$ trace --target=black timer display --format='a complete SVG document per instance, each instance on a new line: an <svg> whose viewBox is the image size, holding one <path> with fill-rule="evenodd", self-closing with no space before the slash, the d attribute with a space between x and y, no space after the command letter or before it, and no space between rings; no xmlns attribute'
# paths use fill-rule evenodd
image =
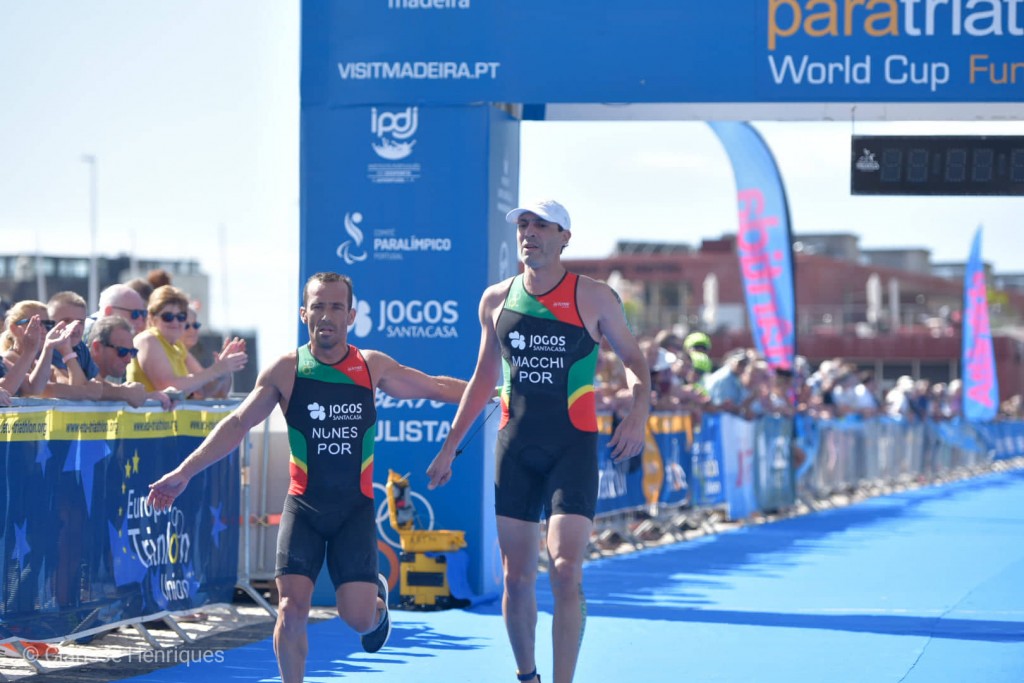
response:
<svg viewBox="0 0 1024 683"><path fill-rule="evenodd" d="M1024 136L853 136L851 147L851 195L979 195L1024 196Z"/></svg>

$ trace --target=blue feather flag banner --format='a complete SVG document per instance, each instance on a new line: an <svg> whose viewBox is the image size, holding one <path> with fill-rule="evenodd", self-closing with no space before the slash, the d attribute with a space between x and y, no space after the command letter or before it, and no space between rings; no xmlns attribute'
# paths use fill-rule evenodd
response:
<svg viewBox="0 0 1024 683"><path fill-rule="evenodd" d="M764 141L754 128L745 122L710 122L710 126L723 144L730 158L737 186L738 219L737 248L752 335L757 350L773 368L792 369L796 350L794 274L789 214L783 183L773 156Z"/></svg>

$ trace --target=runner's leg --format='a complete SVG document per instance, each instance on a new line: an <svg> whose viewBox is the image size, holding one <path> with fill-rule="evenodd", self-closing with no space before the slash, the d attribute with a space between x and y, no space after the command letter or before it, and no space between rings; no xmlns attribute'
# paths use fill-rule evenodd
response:
<svg viewBox="0 0 1024 683"><path fill-rule="evenodd" d="M553 643L554 683L570 683L574 675L583 633L586 606L582 584L582 569L593 524L589 517L573 514L555 514L548 520L547 546L551 561L549 575L554 601L554 609L552 633Z"/></svg>
<svg viewBox="0 0 1024 683"><path fill-rule="evenodd" d="M338 613L342 620L357 633L362 634L372 630L379 622L383 609L383 605L379 598L376 583L370 583L362 581L351 581L340 585L336 591L336 597Z"/></svg>
<svg viewBox="0 0 1024 683"><path fill-rule="evenodd" d="M539 524L498 515L497 520L498 536L502 559L504 578L504 590L502 608L509 639L519 672L530 672L536 668L535 655L537 608L535 587L538 569L540 538Z"/></svg>
<svg viewBox="0 0 1024 683"><path fill-rule="evenodd" d="M287 574L277 577L276 582L279 595L277 620L274 631L274 649L276 654L283 683L302 683L306 658L308 654L307 625L314 584L310 578L302 575Z"/></svg>

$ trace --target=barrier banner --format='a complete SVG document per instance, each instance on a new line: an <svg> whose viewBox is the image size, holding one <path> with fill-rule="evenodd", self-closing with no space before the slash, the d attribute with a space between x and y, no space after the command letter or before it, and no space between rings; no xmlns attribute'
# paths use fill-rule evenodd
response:
<svg viewBox="0 0 1024 683"><path fill-rule="evenodd" d="M653 445L650 433L645 444L644 454L615 464L610 457L611 450L609 442L617 422L613 415L598 415L598 429L597 451L599 474L599 484L596 514L600 515L643 508L645 495L643 491L645 458L647 458L646 465L651 471L650 478L656 478L659 467L653 461L653 457L646 455Z"/></svg>
<svg viewBox="0 0 1024 683"><path fill-rule="evenodd" d="M641 455L618 464L611 462L609 442L616 423L611 415L599 415L598 453L599 483L597 514L603 514L645 508L654 514L661 504L681 504L687 501L689 490L684 454L689 450L688 435L691 429L690 416L680 414L656 413L649 416L645 448Z"/></svg>
<svg viewBox="0 0 1024 683"><path fill-rule="evenodd" d="M688 459L681 456L689 451L690 416L681 414L655 413L648 418L647 446L642 456L644 501L650 510L656 511L658 504L680 504L686 502L689 493L685 469L683 462Z"/></svg>
<svg viewBox="0 0 1024 683"><path fill-rule="evenodd" d="M770 416L757 419L755 436L754 481L755 494L758 508L764 511L776 511L792 506L795 502L795 496L791 449L792 435L792 421L788 418Z"/></svg>
<svg viewBox="0 0 1024 683"><path fill-rule="evenodd" d="M963 415L968 421L983 422L995 419L999 406L999 394L988 308L986 278L981 256L981 242L982 230L979 226L975 234L965 273L962 338L963 396Z"/></svg>
<svg viewBox="0 0 1024 683"><path fill-rule="evenodd" d="M984 439L987 447L994 451L994 459L998 460L1016 457L1024 455L1024 422L1016 421L999 421L973 425L976 429L980 437Z"/></svg>
<svg viewBox="0 0 1024 683"><path fill-rule="evenodd" d="M84 410L63 407L46 409L10 409L0 414L0 482L0 529L3 552L0 562L4 586L0 611L0 639L13 637L38 641L85 635L156 615L193 610L205 604L231 601L237 577L240 491L238 450L196 476L169 510L157 513L145 503L149 484L180 463L229 409L219 406L213 410L181 408L171 413L89 408Z"/></svg>
<svg viewBox="0 0 1024 683"><path fill-rule="evenodd" d="M755 424L730 414L723 414L721 418L721 426L719 434L722 456L724 489L729 518L735 520L747 517L758 510L754 481L753 463L755 450Z"/></svg>
<svg viewBox="0 0 1024 683"><path fill-rule="evenodd" d="M953 448L980 454L986 450L985 445L970 423L965 423L958 418L948 421L935 423L935 433L941 442Z"/></svg>
<svg viewBox="0 0 1024 683"><path fill-rule="evenodd" d="M427 107L390 100L361 107L329 107L308 93L304 80L302 111L302 215L300 227L300 280L320 271L338 271L353 278L355 320L348 330L348 341L356 347L382 351L401 363L434 375L470 378L481 334L477 309L481 293L489 285L518 272L514 229L504 218L518 199L518 121L494 107ZM484 452L485 434L467 440L449 485L429 492L425 471L450 431L455 405L419 400L399 400L378 391L373 480L383 484L389 467L411 476L411 485L423 494L419 507L442 528L466 531L470 582L482 594L500 587L500 564L495 564L496 533L489 491L493 490L493 451ZM496 429L497 414L480 427L482 432ZM306 328L298 326L299 344L308 340Z"/></svg>
<svg viewBox="0 0 1024 683"><path fill-rule="evenodd" d="M691 448L691 465L688 473L691 495L691 506L696 507L715 507L725 502L724 470L722 448L720 436L722 416L718 414L710 414L704 413L700 430L694 434L693 444Z"/></svg>
<svg viewBox="0 0 1024 683"><path fill-rule="evenodd" d="M757 131L746 122L720 121L709 123L729 155L737 186L738 226L736 244L752 336L759 353L774 368L792 369L796 350L795 305L792 252L789 215L784 186L772 153Z"/></svg>
<svg viewBox="0 0 1024 683"><path fill-rule="evenodd" d="M802 460L797 466L794 478L797 482L803 481L806 474L813 469L821 445L821 436L817 419L802 413L794 416L794 446L800 449Z"/></svg>

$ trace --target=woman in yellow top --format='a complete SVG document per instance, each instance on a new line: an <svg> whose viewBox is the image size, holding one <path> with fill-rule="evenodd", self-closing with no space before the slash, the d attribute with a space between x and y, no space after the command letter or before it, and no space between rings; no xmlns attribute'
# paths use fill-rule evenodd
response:
<svg viewBox="0 0 1024 683"><path fill-rule="evenodd" d="M204 369L188 352L182 340L188 307L188 299L184 292L170 285L164 285L154 290L148 301L148 328L135 336L134 343L139 353L127 368L127 380L142 383L148 391L158 391L173 387L187 396L199 391L209 383L243 368L247 361L244 340L236 338L225 344L224 348L210 367Z"/></svg>

